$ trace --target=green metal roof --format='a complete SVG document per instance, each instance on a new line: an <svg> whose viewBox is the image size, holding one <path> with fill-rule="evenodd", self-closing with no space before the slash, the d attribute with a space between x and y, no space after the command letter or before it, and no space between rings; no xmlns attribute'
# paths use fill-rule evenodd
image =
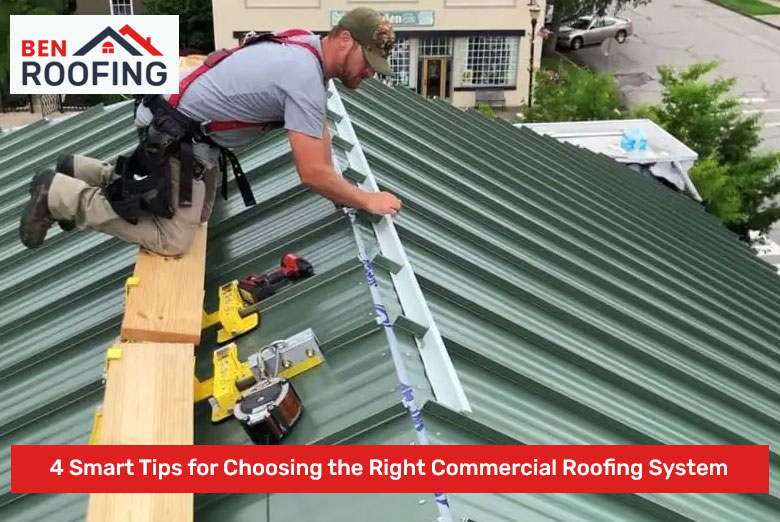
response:
<svg viewBox="0 0 780 522"><path fill-rule="evenodd" d="M455 520L494 521L767 521L780 519L780 462L776 448L780 438L780 277L696 204L604 157L498 122L371 81L354 92L339 91L360 146L381 187L398 193L405 206L395 225L473 411L456 412L438 405L411 333L399 329L399 338L432 442L450 444L770 443L770 495L585 495L497 494L449 495ZM101 374L105 350L119 332L124 280L131 272L137 248L100 234L54 230L42 249L28 252L18 243L16 226L33 169L53 163L57 153L67 149L109 159L130 148L134 140L129 105L95 108L61 122L36 124L0 137L0 332L4 341L0 349L0 519L5 521L82 520L87 495L10 495L10 444L81 444L87 441L95 408L102 400ZM398 387L384 334L379 330L348 221L332 204L300 186L284 133L274 133L240 153L260 204L246 210L236 189L218 203L209 226L207 309L215 306L217 285L234 277L273 268L283 252L296 251L314 263L318 275L268 300L261 312L261 328L238 341L243 357L260 345L312 326L324 348L327 363L294 379L307 409L289 443L415 443L414 431L398 400ZM235 495L197 495L196 521L244 521L343 520L369 515L377 521L436 519L431 495ZM236 423L210 424L206 404L196 406L196 443L243 444L250 442ZM402 314L389 271L380 267L377 276L393 316ZM196 374L207 376L215 342L212 330L198 349ZM334 136L334 148L342 170L352 166L349 140ZM370 221L362 221L362 236L373 246L376 241Z"/></svg>

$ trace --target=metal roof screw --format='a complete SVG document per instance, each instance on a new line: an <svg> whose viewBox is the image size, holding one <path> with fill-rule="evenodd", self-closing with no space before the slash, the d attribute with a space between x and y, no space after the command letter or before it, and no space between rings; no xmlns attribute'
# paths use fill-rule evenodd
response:
<svg viewBox="0 0 780 522"><path fill-rule="evenodd" d="M420 499L422 500L419 500L418 504L421 505L425 504L426 500L425 502L425 499Z"/></svg>

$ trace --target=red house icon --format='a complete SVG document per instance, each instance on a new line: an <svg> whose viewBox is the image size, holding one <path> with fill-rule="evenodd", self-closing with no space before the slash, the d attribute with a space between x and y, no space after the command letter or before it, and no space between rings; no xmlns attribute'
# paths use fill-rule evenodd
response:
<svg viewBox="0 0 780 522"><path fill-rule="evenodd" d="M102 53L105 54L113 54L114 52L114 45L110 42L104 42L102 45Z"/></svg>

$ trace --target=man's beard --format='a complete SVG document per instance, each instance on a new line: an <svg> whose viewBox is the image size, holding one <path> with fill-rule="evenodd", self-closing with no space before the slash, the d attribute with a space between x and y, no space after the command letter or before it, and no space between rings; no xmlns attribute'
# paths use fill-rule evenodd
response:
<svg viewBox="0 0 780 522"><path fill-rule="evenodd" d="M358 87L362 80L362 78L358 76L351 76L342 81L342 82L346 87L350 89L354 89Z"/></svg>

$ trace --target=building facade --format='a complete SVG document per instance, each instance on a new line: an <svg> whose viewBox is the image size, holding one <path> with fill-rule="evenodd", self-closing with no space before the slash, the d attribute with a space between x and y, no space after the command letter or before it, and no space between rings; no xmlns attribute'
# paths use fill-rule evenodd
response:
<svg viewBox="0 0 780 522"><path fill-rule="evenodd" d="M383 12L395 23L397 42L391 60L394 71L393 82L410 88L425 96L445 98L460 107L472 107L483 100L508 106L519 106L525 102L528 92L531 51L531 17L528 0L389 0L381 1L349 0L214 0L215 43L218 48L233 46L248 31L268 31L292 27L300 27L319 32L326 32L350 9L360 6L368 6ZM541 51L541 39L536 39L534 64L538 64ZM538 4L544 14L545 0L537 0ZM544 19L541 15L536 31L538 35Z"/></svg>

